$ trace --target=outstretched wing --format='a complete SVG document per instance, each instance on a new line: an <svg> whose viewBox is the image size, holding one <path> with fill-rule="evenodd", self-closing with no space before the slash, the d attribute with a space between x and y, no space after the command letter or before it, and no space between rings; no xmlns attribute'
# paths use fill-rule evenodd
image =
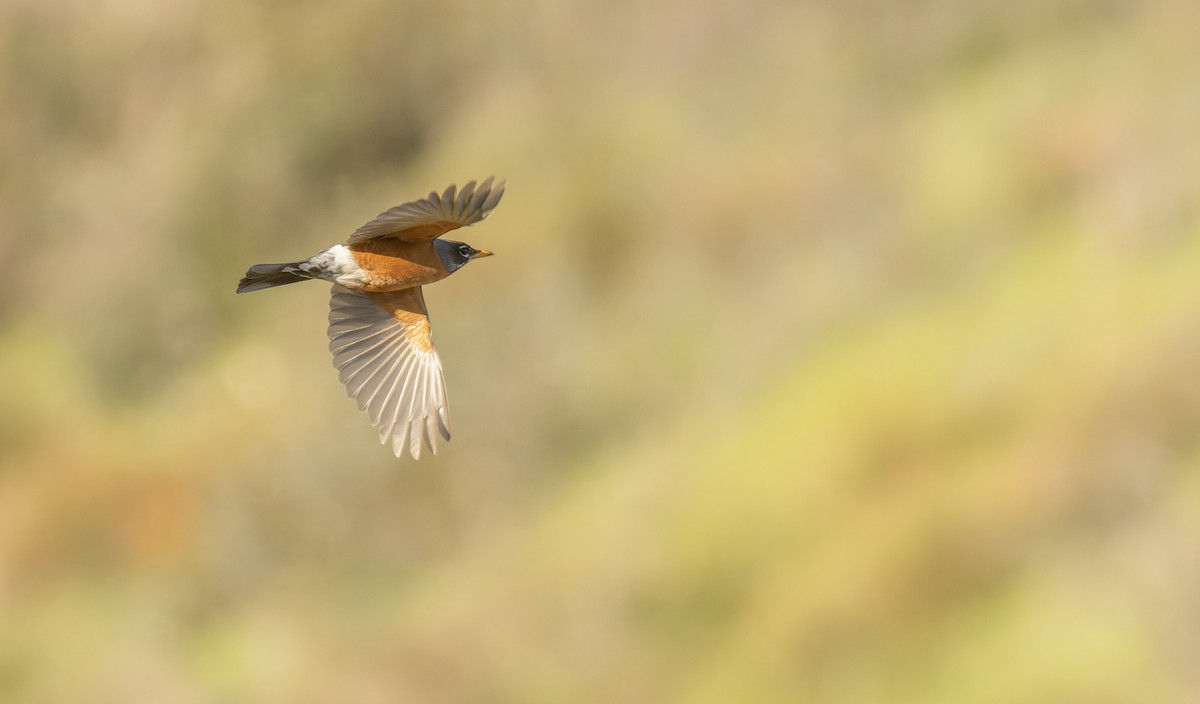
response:
<svg viewBox="0 0 1200 704"><path fill-rule="evenodd" d="M478 222L488 217L503 196L505 181L493 187L494 177L490 177L476 187L475 181L470 182L456 193L456 186L450 185L441 196L432 191L427 198L396 206L384 212L352 233L346 242L350 244L380 237L426 240L434 239L452 230Z"/></svg>
<svg viewBox="0 0 1200 704"><path fill-rule="evenodd" d="M381 442L390 442L397 457L401 455L406 445L413 458L419 458L422 441L436 455L435 430L449 441L450 437L446 393L440 360L432 344L428 316L420 287L385 293L364 293L335 285L332 290L328 331L334 364L348 393L379 431Z"/></svg>

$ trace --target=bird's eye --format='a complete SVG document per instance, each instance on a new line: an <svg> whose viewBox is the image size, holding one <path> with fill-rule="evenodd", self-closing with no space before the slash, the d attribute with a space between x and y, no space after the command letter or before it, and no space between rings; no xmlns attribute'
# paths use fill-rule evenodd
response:
<svg viewBox="0 0 1200 704"><path fill-rule="evenodd" d="M472 254L472 250L468 245L463 244L458 247L458 252L461 256L469 258Z"/></svg>

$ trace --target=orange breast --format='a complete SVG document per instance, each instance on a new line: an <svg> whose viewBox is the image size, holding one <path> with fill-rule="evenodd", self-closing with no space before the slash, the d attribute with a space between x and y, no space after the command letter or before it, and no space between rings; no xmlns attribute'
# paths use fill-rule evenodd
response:
<svg viewBox="0 0 1200 704"><path fill-rule="evenodd" d="M441 280L448 275L435 251L432 240L413 241L390 238L377 238L348 245L357 263L370 275L363 290L374 292L394 291L428 284Z"/></svg>

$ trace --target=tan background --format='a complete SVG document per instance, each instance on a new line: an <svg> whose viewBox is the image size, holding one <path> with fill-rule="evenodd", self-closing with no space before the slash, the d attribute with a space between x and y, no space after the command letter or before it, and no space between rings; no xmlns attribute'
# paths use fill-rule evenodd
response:
<svg viewBox="0 0 1200 704"><path fill-rule="evenodd" d="M1200 12L1192 1L840 2L549 1L265 2L6 0L0 10L0 701L25 703L758 702L1192 702L1200 700L1200 473ZM307 284L235 298L234 284L250 263L309 256L392 204L494 172L510 185L494 217L462 238L498 253L427 292L449 386L456 439L433 461L394 460L338 385L325 345L326 285Z"/></svg>

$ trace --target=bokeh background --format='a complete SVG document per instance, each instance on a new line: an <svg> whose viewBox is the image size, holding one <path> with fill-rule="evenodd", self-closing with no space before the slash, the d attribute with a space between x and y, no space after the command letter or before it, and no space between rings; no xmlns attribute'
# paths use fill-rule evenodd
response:
<svg viewBox="0 0 1200 704"><path fill-rule="evenodd" d="M344 2L3 0L0 6L0 702L28 703L567 702L1198 702L1200 697L1200 10L1189 0L980 2L588 0ZM456 439L430 460L394 459L339 385L325 346L327 286L311 283L235 298L234 284L250 263L307 257L397 202L495 172L510 188L493 217L461 238L499 254L426 291L449 388Z"/></svg>

